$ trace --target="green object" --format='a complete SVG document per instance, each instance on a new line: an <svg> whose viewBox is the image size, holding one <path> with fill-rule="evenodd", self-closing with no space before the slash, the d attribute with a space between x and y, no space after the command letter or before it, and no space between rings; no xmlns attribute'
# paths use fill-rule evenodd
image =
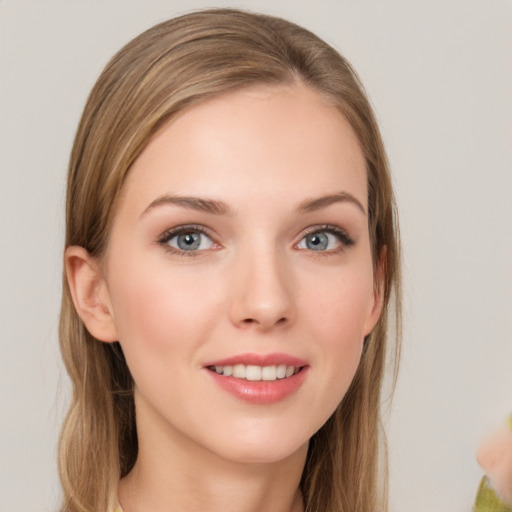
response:
<svg viewBox="0 0 512 512"><path fill-rule="evenodd" d="M488 478L484 477L481 481L473 510L475 512L512 512L512 505L508 505L501 500L489 484Z"/></svg>

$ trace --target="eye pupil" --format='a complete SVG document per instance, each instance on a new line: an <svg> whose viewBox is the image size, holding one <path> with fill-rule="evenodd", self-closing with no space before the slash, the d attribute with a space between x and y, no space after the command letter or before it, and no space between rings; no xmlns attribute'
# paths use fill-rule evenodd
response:
<svg viewBox="0 0 512 512"><path fill-rule="evenodd" d="M329 241L327 234L323 233L314 233L306 236L306 244L309 249L317 251L327 249Z"/></svg>
<svg viewBox="0 0 512 512"><path fill-rule="evenodd" d="M178 236L177 243L178 247L183 250L194 250L199 248L201 241L201 236L199 233L195 233L189 232L191 233L184 233Z"/></svg>

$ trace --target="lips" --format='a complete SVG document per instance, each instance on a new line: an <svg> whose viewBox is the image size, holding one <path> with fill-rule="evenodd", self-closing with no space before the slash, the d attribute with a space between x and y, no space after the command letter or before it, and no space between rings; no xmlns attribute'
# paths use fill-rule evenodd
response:
<svg viewBox="0 0 512 512"><path fill-rule="evenodd" d="M298 391L305 379L309 367L306 361L284 354L275 354L262 355L258 354L246 354L211 362L203 366L217 385L237 398L254 404L270 404L278 402Z"/></svg>

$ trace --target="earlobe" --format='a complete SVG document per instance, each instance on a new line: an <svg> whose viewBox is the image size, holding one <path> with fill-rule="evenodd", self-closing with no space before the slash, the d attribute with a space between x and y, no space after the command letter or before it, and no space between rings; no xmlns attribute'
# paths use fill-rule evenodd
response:
<svg viewBox="0 0 512 512"><path fill-rule="evenodd" d="M65 250L65 267L67 279L75 309L92 336L103 342L114 342L118 339L110 300L106 283L101 273L98 261L89 254L83 247L71 246Z"/></svg>

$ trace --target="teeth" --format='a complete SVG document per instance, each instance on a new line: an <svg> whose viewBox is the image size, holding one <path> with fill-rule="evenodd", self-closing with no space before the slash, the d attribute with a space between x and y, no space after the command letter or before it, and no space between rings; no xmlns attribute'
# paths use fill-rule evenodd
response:
<svg viewBox="0 0 512 512"><path fill-rule="evenodd" d="M271 381L276 380L277 376L277 371L276 366L266 366L261 369L261 376L262 380Z"/></svg>
<svg viewBox="0 0 512 512"><path fill-rule="evenodd" d="M232 366L227 365L225 366L212 366L210 369L221 375L228 376L232 376L236 378L249 380L250 381L272 381L289 377L297 373L300 368L293 366L281 365L260 367L262 366L237 364Z"/></svg>
<svg viewBox="0 0 512 512"><path fill-rule="evenodd" d="M232 372L233 377L238 378L244 379L245 377L245 366L241 364L240 364L233 366L233 374Z"/></svg>
<svg viewBox="0 0 512 512"><path fill-rule="evenodd" d="M248 365L245 369L245 378L250 381L260 381L262 378L262 368L259 366Z"/></svg>

